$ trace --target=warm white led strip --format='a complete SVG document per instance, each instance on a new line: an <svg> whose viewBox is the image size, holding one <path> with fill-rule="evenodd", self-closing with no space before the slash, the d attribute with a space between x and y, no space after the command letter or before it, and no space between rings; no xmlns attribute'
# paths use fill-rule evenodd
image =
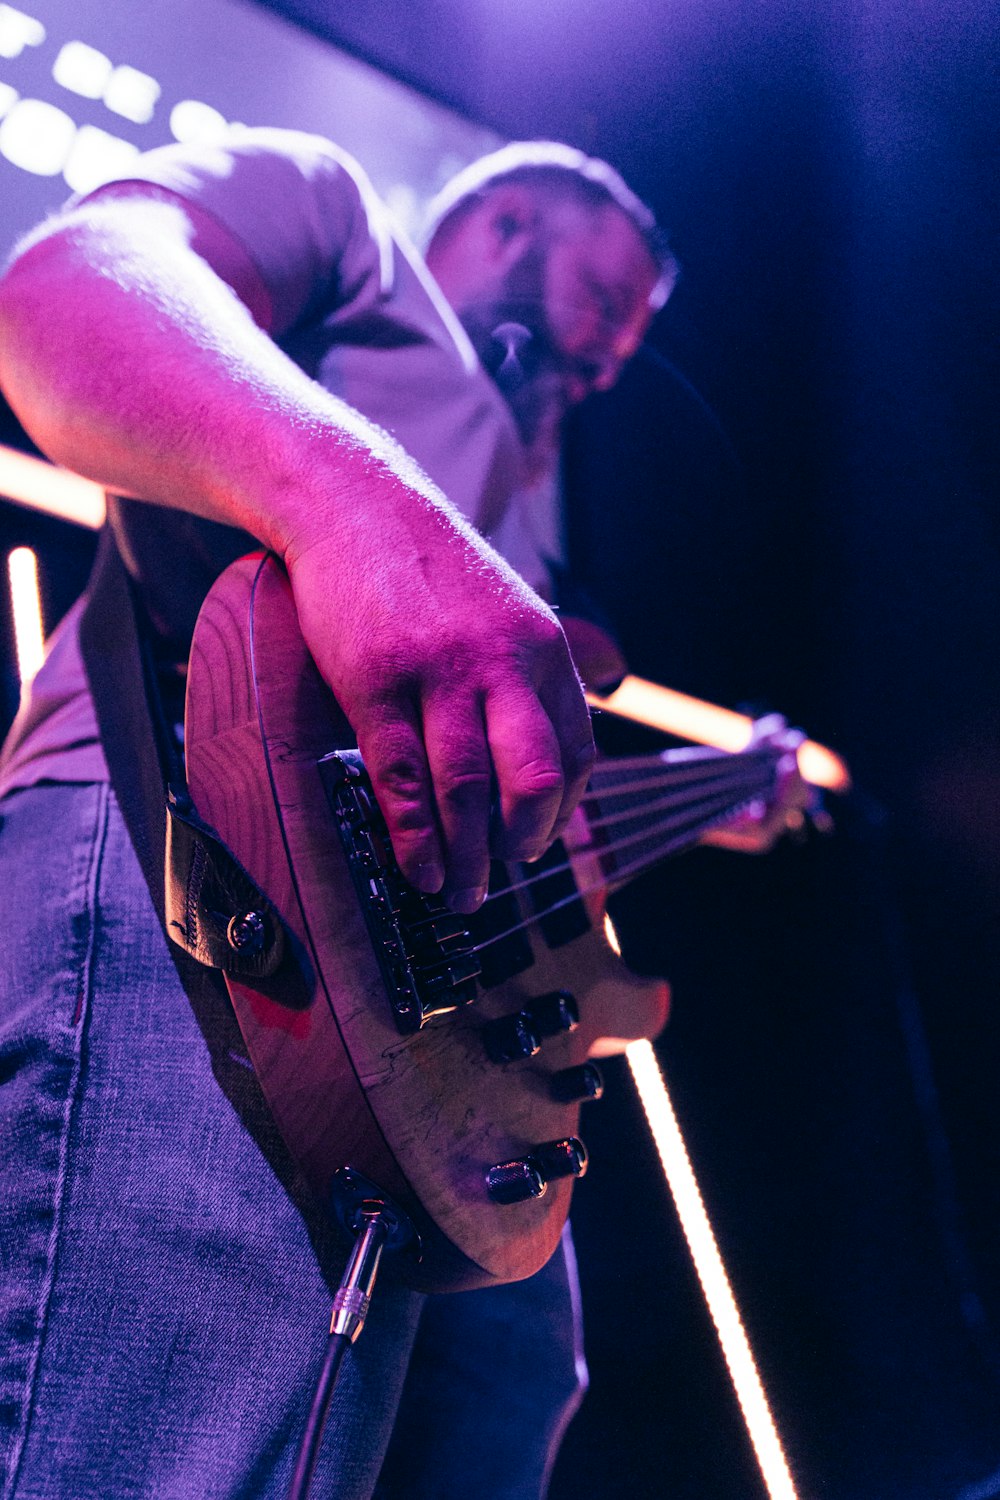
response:
<svg viewBox="0 0 1000 1500"><path fill-rule="evenodd" d="M8 555L8 568L17 659L20 679L22 686L30 682L41 665L44 654L44 634L36 554L31 548L18 547Z"/></svg>
<svg viewBox="0 0 1000 1500"><path fill-rule="evenodd" d="M34 456L0 444L0 496L93 529L99 528L103 523L105 510L104 492L99 485Z"/></svg>
<svg viewBox="0 0 1000 1500"><path fill-rule="evenodd" d="M798 1500L797 1493L689 1157L669 1095L651 1043L643 1040L629 1044L626 1055L682 1226L770 1500Z"/></svg>
<svg viewBox="0 0 1000 1500"><path fill-rule="evenodd" d="M593 707L681 738L732 752L744 750L752 738L755 724L750 717L629 674L614 692L605 697L589 692L586 700ZM851 789L850 773L842 759L823 745L806 739L797 750L798 767L803 779L812 785L842 793Z"/></svg>

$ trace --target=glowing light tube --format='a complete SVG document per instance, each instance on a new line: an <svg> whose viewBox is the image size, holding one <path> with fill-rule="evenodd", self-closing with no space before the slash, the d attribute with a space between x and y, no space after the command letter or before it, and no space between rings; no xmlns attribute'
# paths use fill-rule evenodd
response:
<svg viewBox="0 0 1000 1500"><path fill-rule="evenodd" d="M103 523L105 511L105 496L100 486L67 470L59 468L43 460L0 444L0 496L93 529L98 529Z"/></svg>
<svg viewBox="0 0 1000 1500"><path fill-rule="evenodd" d="M630 675L606 698L589 692L586 699L591 706L682 738L731 752L742 750L750 742L754 723L750 717L689 696L644 679ZM798 749L799 772L810 785L845 793L852 785L847 767L835 753L815 742L805 741Z"/></svg>
<svg viewBox="0 0 1000 1500"><path fill-rule="evenodd" d="M29 683L41 665L44 654L44 634L36 555L31 548L20 547L13 550L8 556L8 568L12 610L19 675L22 686Z"/></svg>
<svg viewBox="0 0 1000 1500"><path fill-rule="evenodd" d="M799 1500L791 1474L678 1123L652 1044L644 1040L631 1043L625 1053L661 1160L662 1166L719 1341L749 1436L770 1500Z"/></svg>

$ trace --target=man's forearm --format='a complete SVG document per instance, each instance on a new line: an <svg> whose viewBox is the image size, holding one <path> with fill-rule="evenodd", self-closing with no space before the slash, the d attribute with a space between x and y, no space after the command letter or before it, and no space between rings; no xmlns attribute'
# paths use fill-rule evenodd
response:
<svg viewBox="0 0 1000 1500"><path fill-rule="evenodd" d="M50 458L118 492L176 507L245 529L283 556L290 545L304 547L346 487L366 486L382 466L429 493L421 472L387 437L306 377L254 323L244 304L187 243L183 211L154 199L128 208L98 201L84 206L24 252L0 284L0 385L28 431Z"/></svg>
<svg viewBox="0 0 1000 1500"><path fill-rule="evenodd" d="M195 222L176 204L157 200L86 205L23 253L0 288L0 380L28 431L51 457L115 490L243 528L275 550L286 562L305 642L356 731L402 870L420 889L443 892L460 911L472 911L486 895L492 821L501 828L492 849L507 858L534 858L562 826L583 789L594 752L587 714L562 633L550 611L463 522L419 469L387 436L313 383L256 327L244 303L187 242Z"/></svg>

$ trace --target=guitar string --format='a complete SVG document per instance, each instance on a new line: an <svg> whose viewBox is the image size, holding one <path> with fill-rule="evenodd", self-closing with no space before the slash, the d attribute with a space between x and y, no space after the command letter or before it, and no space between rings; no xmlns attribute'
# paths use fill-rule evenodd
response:
<svg viewBox="0 0 1000 1500"><path fill-rule="evenodd" d="M655 791L661 787L683 786L724 782L731 777L757 772L764 764L770 769L776 765L776 760L765 761L749 761L732 768L725 768L712 772L702 771L699 775L689 774L678 775L674 768L668 768L656 775L651 775L641 779L630 777L613 780L606 778L596 780L592 778L581 798L583 802L627 796L631 793L642 794Z"/></svg>
<svg viewBox="0 0 1000 1500"><path fill-rule="evenodd" d="M602 755L597 758L595 769L641 769L663 764L706 764L712 762L730 762L736 759L782 753L772 740L762 739L737 751L725 750L709 746L679 746L656 752L647 752L631 755Z"/></svg>
<svg viewBox="0 0 1000 1500"><path fill-rule="evenodd" d="M647 830L628 839L621 840L612 846L594 843L578 846L573 852L578 855L591 854L599 858L618 853L632 845L653 842L655 846L640 858L651 866L660 858L658 841L667 831L671 834L690 829L696 831L710 827L733 810L731 799L719 799L712 803L702 803L690 809L690 815L685 818L675 818L655 831ZM511 884L497 894L497 898L529 889L533 886L572 871L572 862L568 861ZM609 886L620 882L624 870L631 870L634 866L629 865L602 872L600 885ZM530 920L535 921L545 918L551 910L565 903L561 897L553 906L546 906L534 913ZM506 934L499 934L488 938L480 947L496 941ZM567 900L575 899L571 892ZM494 898L489 896L483 905Z"/></svg>
<svg viewBox="0 0 1000 1500"><path fill-rule="evenodd" d="M690 754L686 751L666 751L654 756L612 757L600 759L595 763L592 775L613 774L623 771L646 772L655 775L667 770L670 774L681 776L688 767L696 774L707 769L720 769L737 762L743 763L765 759L775 759L787 752L767 744L739 752L707 751Z"/></svg>
<svg viewBox="0 0 1000 1500"><path fill-rule="evenodd" d="M665 834L701 822L711 825L728 810L733 814L753 800L752 792L734 801L732 796L693 800L683 809L683 813L664 820L657 825L608 843L593 841L574 847L573 854L593 854L600 857L615 855L624 849L645 841L655 841ZM511 883L496 893L497 899L572 871L572 860L568 859L558 864ZM615 880L620 872L613 870L609 878ZM489 895L483 905L495 898Z"/></svg>
<svg viewBox="0 0 1000 1500"><path fill-rule="evenodd" d="M635 804L632 808L613 810L599 816L587 816L588 827L592 829L630 821L675 805L689 795L690 791L671 791L665 795ZM716 786L729 785L735 790L744 784L749 784L759 778L759 769L748 769L740 778L729 778L724 782L720 779L698 783L699 787L710 790ZM587 799L595 806L600 806L616 794L603 794Z"/></svg>
<svg viewBox="0 0 1000 1500"><path fill-rule="evenodd" d="M655 846L608 875L604 873L592 884L580 887L501 932L488 937L467 951L476 953L540 921L552 913L597 890L619 886L669 855L697 841L703 832L728 820L746 803L733 804L731 799L719 799L712 805L710 815L705 809L705 804L689 809L686 817L675 817L662 823L656 830L645 835ZM514 884L497 893L498 897L522 889L543 879L550 878L573 868L567 863ZM607 854L608 846L592 846L597 854Z"/></svg>
<svg viewBox="0 0 1000 1500"><path fill-rule="evenodd" d="M747 766L730 772L724 776L689 778L679 779L672 776L646 781L639 784L631 783L605 787L591 785L581 798L581 803L584 807L601 805L628 805L629 800L637 808L660 792L679 792L700 787L721 786L737 782L741 779L759 775L761 768L757 766Z"/></svg>
<svg viewBox="0 0 1000 1500"><path fill-rule="evenodd" d="M733 813L770 789L771 777L755 781L745 775L731 777L725 784L707 787L693 787L680 799L671 799L671 804L690 812L705 801L705 792L713 792L720 805L732 808ZM605 856L614 854L621 848L644 837L656 838L663 829L670 827L671 819L666 819L657 827L648 828L619 840L611 839L605 842L590 842L575 847L573 853L593 852ZM513 891L526 889L542 880L549 879L572 869L572 861L568 859L562 863L536 872L486 897L483 906ZM613 814L601 821L607 828L616 822L620 826L633 822L648 811L649 807L640 807ZM599 820L588 820L588 826L596 826ZM722 791L726 795L720 799Z"/></svg>
<svg viewBox="0 0 1000 1500"><path fill-rule="evenodd" d="M720 791L690 798L676 804L681 813L681 817L665 818L659 825L645 826L632 833L605 842L593 840L572 847L571 854L594 854L604 856L615 855L621 850L658 836L659 832L670 826L673 821L682 825L698 814L700 809L705 808L720 809L746 806L752 799L756 788L751 782L738 789L726 789L724 794ZM561 864L538 871L521 881L509 885L506 890L522 889L546 879L550 879L572 867L572 857ZM634 823L635 819L634 815L622 819L621 823Z"/></svg>
<svg viewBox="0 0 1000 1500"><path fill-rule="evenodd" d="M681 771L675 765L658 768L641 778L632 775L612 780L606 773L599 780L600 768L593 775L581 799L581 804L596 803L635 794L645 795L662 787L719 784L756 772L765 767L772 772L776 767L780 758L772 753L767 755L727 757L728 764Z"/></svg>
<svg viewBox="0 0 1000 1500"><path fill-rule="evenodd" d="M620 757L598 763L582 802L596 805L635 792L646 794L663 786L683 787L678 793L588 819L588 827L622 827L654 811L669 807L672 815L623 838L574 846L573 855L592 854L605 859L638 842L652 842L654 847L627 864L587 886L580 888L465 951L476 954L596 891L621 884L666 857L698 839L701 833L727 820L772 788L776 756L773 747L765 746L744 753L667 751L651 765L648 757ZM483 906L573 870L569 858L557 865L537 871L488 895ZM634 768L644 775L620 777L621 770ZM600 787L592 784L596 774L605 777Z"/></svg>
<svg viewBox="0 0 1000 1500"><path fill-rule="evenodd" d="M621 884L671 854L680 851L698 838L702 832L727 818L732 810L728 805L721 809L716 818L708 821L699 820L684 833L679 830L661 843L655 852L643 856L618 870L610 882L603 878L581 888L550 904L544 911L536 913L506 930L483 941L467 951L471 954L477 953L537 923L543 918L574 902L578 902L588 895L607 888L609 884Z"/></svg>

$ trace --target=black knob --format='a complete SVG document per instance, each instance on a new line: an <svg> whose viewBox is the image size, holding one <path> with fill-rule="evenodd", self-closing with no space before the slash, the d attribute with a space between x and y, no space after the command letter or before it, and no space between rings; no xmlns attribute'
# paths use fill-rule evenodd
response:
<svg viewBox="0 0 1000 1500"><path fill-rule="evenodd" d="M489 1056L495 1063L506 1063L534 1056L540 1049L541 1041L528 1015L523 1011L491 1022L484 1027L483 1036Z"/></svg>
<svg viewBox="0 0 1000 1500"><path fill-rule="evenodd" d="M555 991L533 999L524 1009L534 1028L541 1037L546 1038L573 1031L579 1023L579 1009L573 995L566 991Z"/></svg>
<svg viewBox="0 0 1000 1500"><path fill-rule="evenodd" d="M551 1076L550 1087L552 1097L561 1102L584 1102L601 1099L604 1091L604 1080L599 1068L593 1061L588 1061L583 1064L556 1072Z"/></svg>
<svg viewBox="0 0 1000 1500"><path fill-rule="evenodd" d="M577 1136L544 1143L534 1148L530 1157L537 1165L546 1181L566 1177L582 1177L586 1172L588 1164L588 1154L582 1141Z"/></svg>
<svg viewBox="0 0 1000 1500"><path fill-rule="evenodd" d="M498 1204L512 1204L526 1201L543 1195L546 1189L546 1181L537 1163L530 1157L493 1165L486 1174L486 1183L489 1196Z"/></svg>

